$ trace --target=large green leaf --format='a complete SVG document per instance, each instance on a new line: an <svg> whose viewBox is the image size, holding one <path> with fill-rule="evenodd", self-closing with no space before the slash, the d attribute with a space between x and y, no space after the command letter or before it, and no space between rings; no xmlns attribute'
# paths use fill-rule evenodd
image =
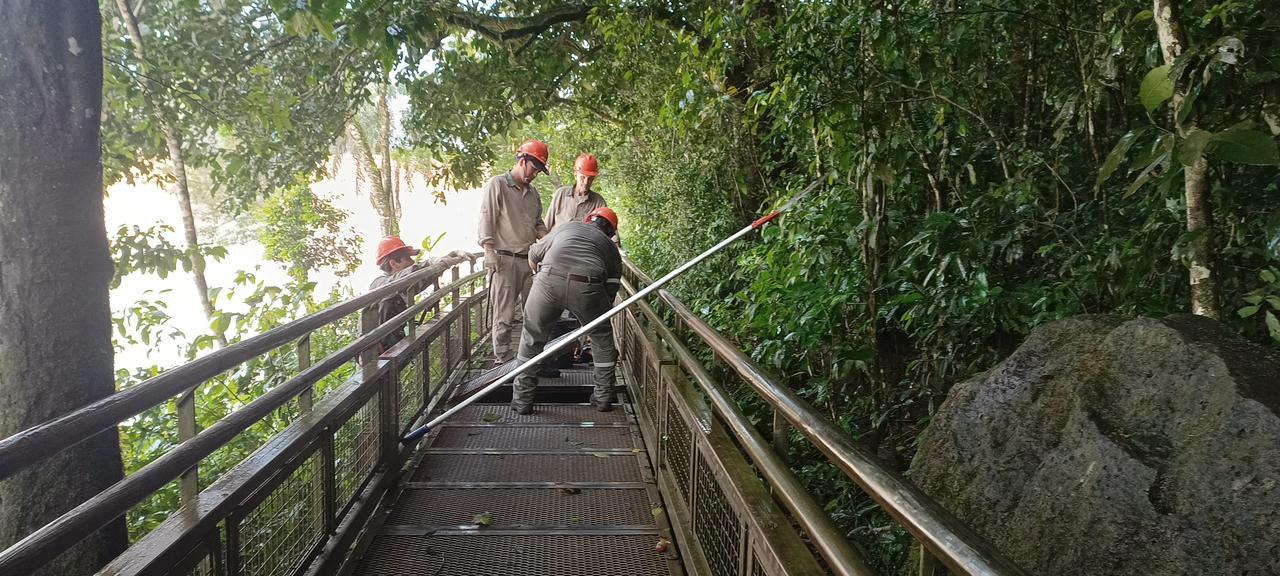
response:
<svg viewBox="0 0 1280 576"><path fill-rule="evenodd" d="M1206 148L1214 137L1213 133L1203 130L1195 129L1185 138L1179 143L1176 157L1179 162L1185 166L1193 164L1201 158Z"/></svg>
<svg viewBox="0 0 1280 576"><path fill-rule="evenodd" d="M1280 165L1280 154L1275 139L1268 135L1256 130L1246 129L1230 129L1215 134L1212 139L1212 151L1214 156L1220 159L1236 163L1254 165Z"/></svg>
<svg viewBox="0 0 1280 576"><path fill-rule="evenodd" d="M1114 172L1126 156L1141 131L1135 130L1127 133L1123 135L1108 155L1099 171L1095 185L1099 186L1107 180Z"/></svg>
<svg viewBox="0 0 1280 576"><path fill-rule="evenodd" d="M1170 65L1165 65L1152 69L1144 78L1140 87L1139 98L1145 108L1148 112L1153 111L1173 95L1174 87L1174 82L1169 76Z"/></svg>

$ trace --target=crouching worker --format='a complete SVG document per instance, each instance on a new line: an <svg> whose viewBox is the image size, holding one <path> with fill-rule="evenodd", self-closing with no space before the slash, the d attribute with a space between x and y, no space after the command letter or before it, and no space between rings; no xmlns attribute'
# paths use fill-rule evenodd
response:
<svg viewBox="0 0 1280 576"><path fill-rule="evenodd" d="M420 262L414 261L420 250L407 245L399 236L388 236L379 241L376 263L382 271L382 275L374 279L370 286L371 291L404 278L420 270L439 264L444 264L447 259L451 258L475 260L474 256L462 250L456 250L441 258L426 258ZM408 305L412 300L412 294L419 292L436 278L426 278L401 292L390 295L377 304L377 317L379 326L408 309ZM382 340L379 354L386 351L405 337L404 327L400 327Z"/></svg>
<svg viewBox="0 0 1280 576"><path fill-rule="evenodd" d="M527 362L542 352L547 341L551 327L567 308L585 325L610 309L620 285L622 262L618 248L612 241L618 222L616 214L609 207L600 207L588 214L583 222L568 223L557 227L544 239L529 248L529 262L537 271L524 310L524 326L517 361ZM614 389L617 353L610 323L604 322L591 331L590 337L594 353L594 389L591 400L597 411L609 412L617 398ZM531 414L537 376L526 372L520 375L514 385L512 408L519 414Z"/></svg>

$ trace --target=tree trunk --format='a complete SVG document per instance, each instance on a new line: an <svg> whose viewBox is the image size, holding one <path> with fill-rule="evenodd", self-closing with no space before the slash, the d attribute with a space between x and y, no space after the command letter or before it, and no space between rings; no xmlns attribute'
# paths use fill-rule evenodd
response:
<svg viewBox="0 0 1280 576"><path fill-rule="evenodd" d="M390 227L398 236L399 230L398 222L400 215L399 208L398 188L395 184L395 175L392 169L391 146L391 117L389 107L389 82L378 85L377 91L378 95L379 139L379 150L382 155L380 173L383 183L383 203L388 213L384 218L390 219Z"/></svg>
<svg viewBox="0 0 1280 576"><path fill-rule="evenodd" d="M357 171L357 183L364 183L369 186L370 203L379 217L381 233L384 236L398 235L398 219L395 208L391 201L391 196L385 174L390 170L384 170L375 159L369 136L359 122L353 119L348 125L347 131L355 146L355 159ZM377 144L381 150L384 141L380 139ZM384 154L384 162L389 160L389 155ZM389 149L389 137L387 146Z"/></svg>
<svg viewBox="0 0 1280 576"><path fill-rule="evenodd" d="M97 3L90 0L45 0L38 2L0 2L0 327L0 437L6 437L109 395L114 391L114 382L108 286L113 274L105 229L99 129L102 91L101 21ZM5 548L124 477L117 433L113 428L0 482L0 549ZM124 520L120 517L34 573L49 576L93 573L128 546Z"/></svg>
<svg viewBox="0 0 1280 576"><path fill-rule="evenodd" d="M174 190L179 202L188 254L198 295L207 319L212 320L215 313L210 297L205 272L205 262L199 248L198 234L192 208L181 134L159 105L160 100L149 83L143 82L139 84L164 134L171 165L170 170L174 180ZM127 0L116 0L117 7L129 33L140 69L145 74L147 69L143 40L135 15ZM228 344L223 332L217 332L213 335L222 347Z"/></svg>
<svg viewBox="0 0 1280 576"><path fill-rule="evenodd" d="M1214 269L1214 247L1215 243L1207 160L1203 157L1191 165L1184 167L1184 192L1187 215L1187 231L1192 234L1189 277L1192 313L1216 319L1220 317L1218 279ZM1165 64L1172 64L1187 46L1187 38L1179 20L1178 0L1154 0L1154 18ZM1171 108L1171 115L1180 134L1184 136L1195 127L1195 113L1188 116L1186 126L1178 125L1176 120L1183 104L1189 87L1188 82L1180 78L1176 82Z"/></svg>

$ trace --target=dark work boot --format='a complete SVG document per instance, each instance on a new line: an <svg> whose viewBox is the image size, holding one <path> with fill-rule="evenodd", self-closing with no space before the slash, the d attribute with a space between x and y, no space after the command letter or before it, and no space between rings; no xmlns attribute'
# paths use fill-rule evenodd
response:
<svg viewBox="0 0 1280 576"><path fill-rule="evenodd" d="M532 404L520 404L512 403L511 407L516 414L521 415L528 415L533 414L534 410Z"/></svg>
<svg viewBox="0 0 1280 576"><path fill-rule="evenodd" d="M613 409L613 402L610 401L598 402L593 401L593 404L597 412L611 412Z"/></svg>
<svg viewBox="0 0 1280 576"><path fill-rule="evenodd" d="M544 365L537 368L536 375L541 378L560 378L560 370L554 367Z"/></svg>

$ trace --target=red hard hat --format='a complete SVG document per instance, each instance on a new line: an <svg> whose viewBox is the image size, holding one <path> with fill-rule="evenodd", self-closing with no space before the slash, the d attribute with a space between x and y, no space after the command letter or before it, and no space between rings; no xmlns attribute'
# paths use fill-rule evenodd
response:
<svg viewBox="0 0 1280 576"><path fill-rule="evenodd" d="M578 156L575 162L574 171L582 174L586 176L598 176L598 163L596 158L590 154L585 153Z"/></svg>
<svg viewBox="0 0 1280 576"><path fill-rule="evenodd" d="M517 158L524 155L530 156L542 164L544 168L547 164L549 155L548 149L545 143L535 139L528 139L518 147Z"/></svg>
<svg viewBox="0 0 1280 576"><path fill-rule="evenodd" d="M409 255L416 255L420 253L418 249L408 246L402 239L397 236L388 236L379 241L376 260L376 265L381 266L385 260L398 252L409 250Z"/></svg>
<svg viewBox="0 0 1280 576"><path fill-rule="evenodd" d="M594 217L601 217L607 220L612 226L616 230L618 226L618 218L615 212L611 208L604 206L595 209L588 214L584 220L586 222L591 222Z"/></svg>

